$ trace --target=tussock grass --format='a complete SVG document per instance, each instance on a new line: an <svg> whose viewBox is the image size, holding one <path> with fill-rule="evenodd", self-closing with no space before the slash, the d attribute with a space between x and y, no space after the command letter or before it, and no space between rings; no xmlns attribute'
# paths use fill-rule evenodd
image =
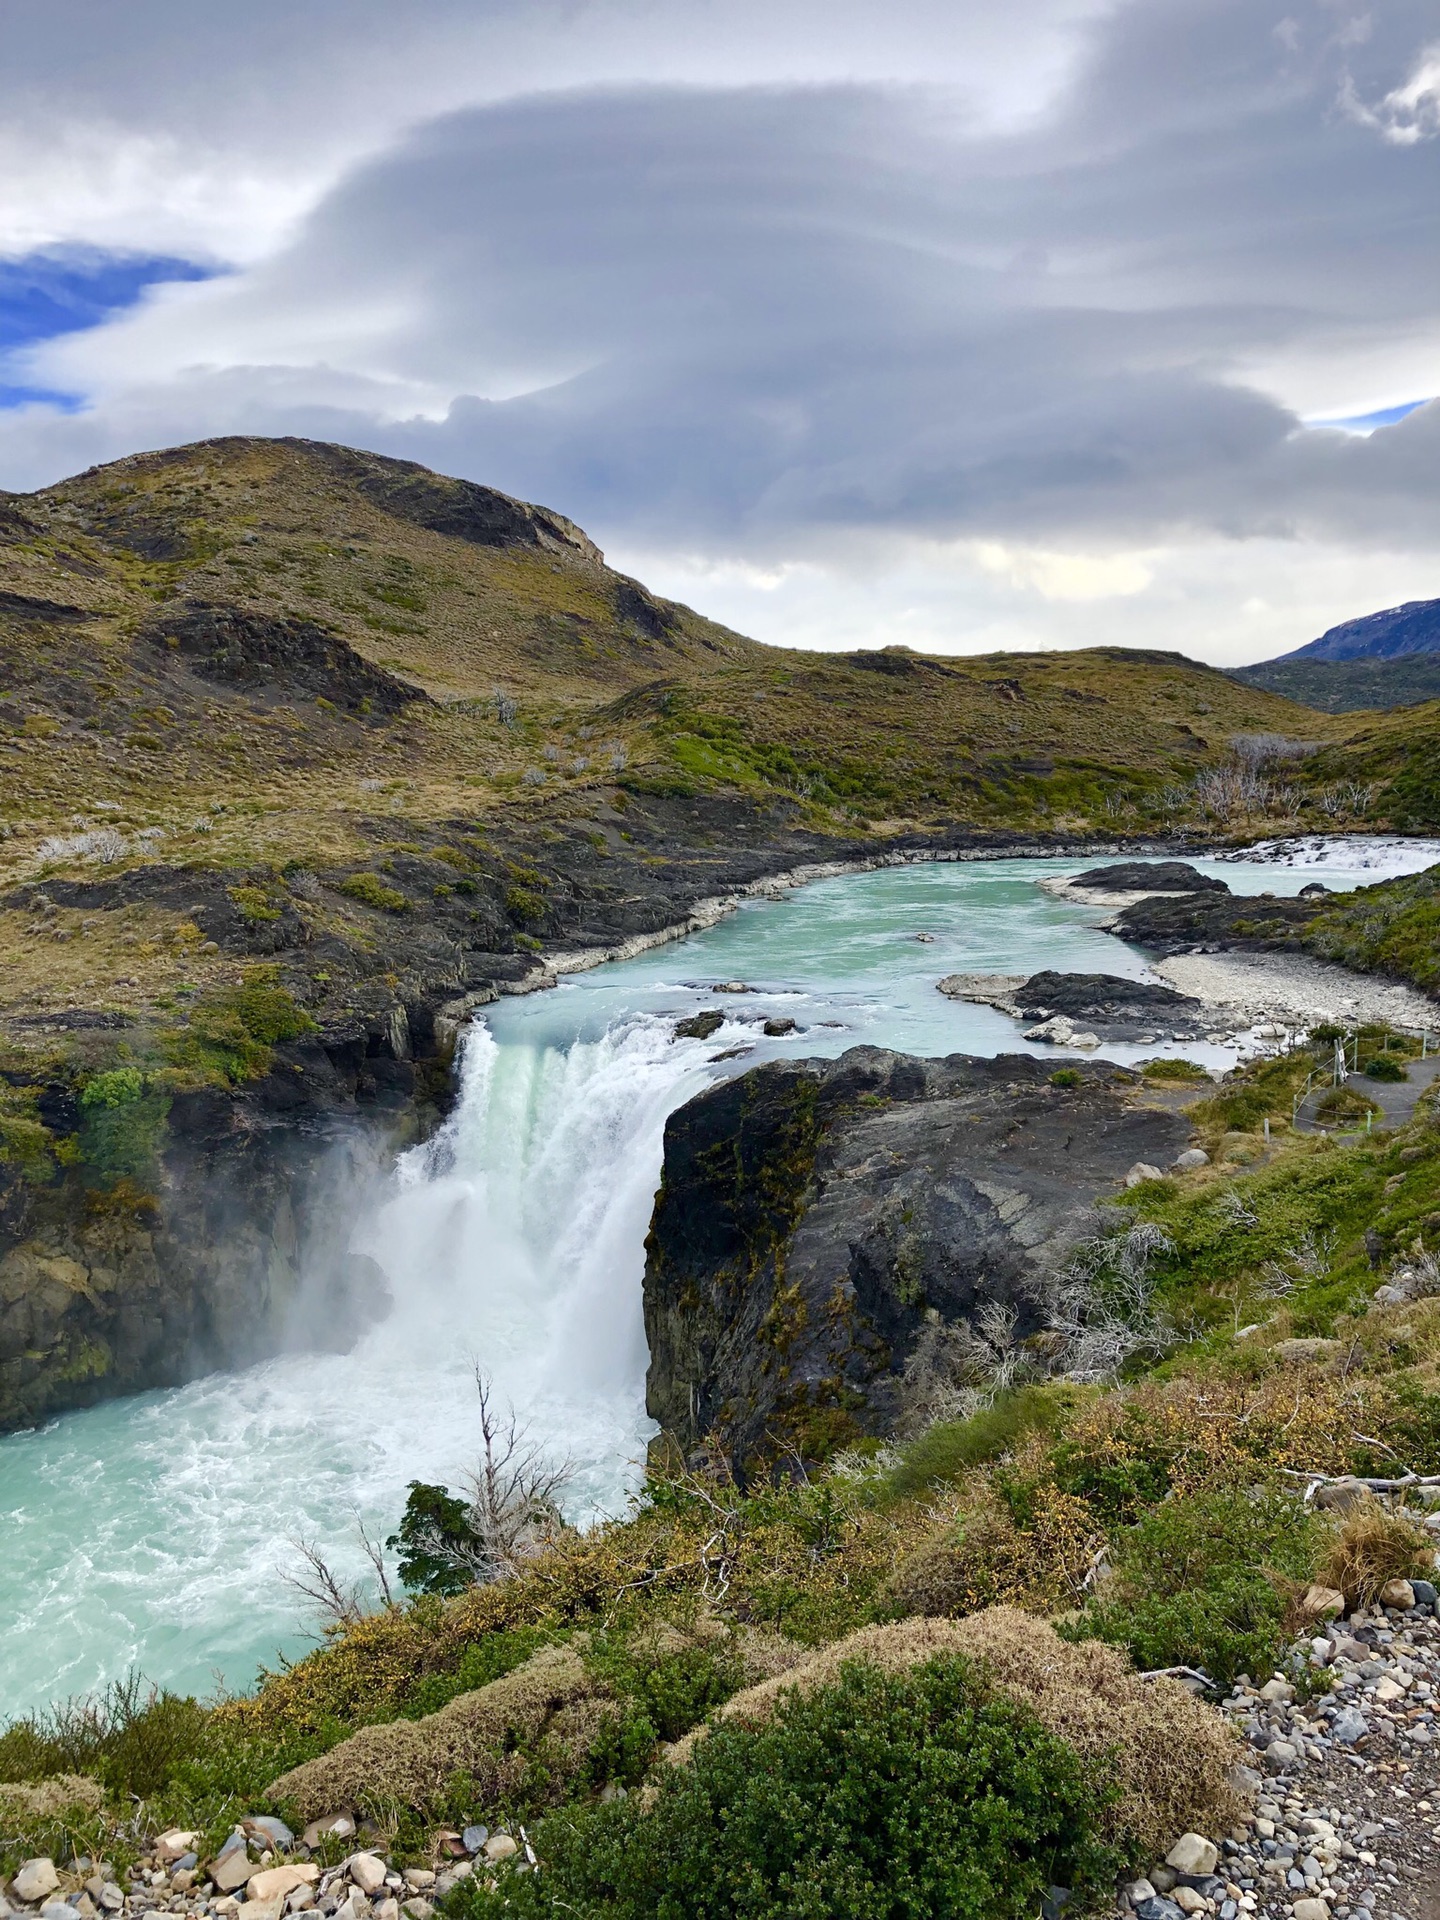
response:
<svg viewBox="0 0 1440 1920"><path fill-rule="evenodd" d="M1343 1593L1351 1607L1370 1607L1390 1581L1431 1576L1435 1569L1435 1541L1422 1526L1402 1514L1393 1512L1376 1501L1366 1501L1349 1510L1318 1567L1321 1582Z"/></svg>

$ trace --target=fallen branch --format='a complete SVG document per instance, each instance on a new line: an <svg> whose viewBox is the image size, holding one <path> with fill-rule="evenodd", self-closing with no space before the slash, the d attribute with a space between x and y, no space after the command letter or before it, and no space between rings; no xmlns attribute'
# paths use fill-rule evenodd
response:
<svg viewBox="0 0 1440 1920"><path fill-rule="evenodd" d="M1207 1689L1216 1690L1216 1683L1202 1671L1189 1666L1181 1665L1141 1672L1138 1677L1143 1680L1162 1678L1197 1681Z"/></svg>
<svg viewBox="0 0 1440 1920"><path fill-rule="evenodd" d="M1376 1477L1347 1474L1339 1475L1324 1474L1311 1470L1281 1469L1288 1476L1306 1480L1311 1491L1318 1486L1344 1484L1362 1486L1374 1493L1399 1491L1418 1486L1440 1486L1440 1474L1422 1475L1410 1472L1398 1477Z"/></svg>

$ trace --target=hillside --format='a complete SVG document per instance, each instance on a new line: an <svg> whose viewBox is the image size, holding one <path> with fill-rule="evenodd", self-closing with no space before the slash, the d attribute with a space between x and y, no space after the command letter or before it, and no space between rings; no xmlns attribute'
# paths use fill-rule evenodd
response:
<svg viewBox="0 0 1440 1920"><path fill-rule="evenodd" d="M1232 677L1246 685L1265 690L1318 711L1336 714L1368 709L1379 710L1440 700L1440 652L1416 652L1389 658L1334 660L1308 659L1294 656L1235 670Z"/></svg>
<svg viewBox="0 0 1440 1920"><path fill-rule="evenodd" d="M1275 734L1328 743L1345 778L1345 727L1173 654L1115 651L937 660L902 652L818 655L755 644L609 570L592 542L559 515L402 463L310 442L231 439L130 458L0 506L0 751L11 772L0 791L0 887L65 875L121 888L141 917L123 955L78 922L65 953L47 937L42 967L25 963L33 900L12 895L0 922L9 986L36 1013L100 1004L129 1008L179 984L203 985L206 940L174 952L185 901L159 905L159 871L243 875L238 914L273 929L272 952L294 917L361 952L385 925L383 906L335 891L360 870L415 905L445 884L445 864L396 879L395 861L431 861L439 841L476 828L526 841L530 866L545 835L610 807L618 791L636 806L670 805L664 836L720 797L754 819L731 842L773 832L779 814L818 841L870 841L965 824L978 832L1155 833L1206 823L1195 777L1229 760L1233 735ZM602 823L578 829L625 857L624 833ZM1287 806L1320 805L1305 777L1286 786ZM284 870L324 879L297 899ZM1386 755L1367 727L1367 765Z"/></svg>
<svg viewBox="0 0 1440 1920"><path fill-rule="evenodd" d="M1362 659L1380 660L1440 651L1440 600L1414 601L1338 624L1314 641L1279 658L1270 665L1305 660L1334 662Z"/></svg>

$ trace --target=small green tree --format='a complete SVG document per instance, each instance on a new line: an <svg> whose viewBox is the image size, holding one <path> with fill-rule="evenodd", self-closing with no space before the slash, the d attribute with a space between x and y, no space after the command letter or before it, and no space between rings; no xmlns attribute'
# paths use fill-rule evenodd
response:
<svg viewBox="0 0 1440 1920"><path fill-rule="evenodd" d="M387 1547L399 1554L399 1575L407 1592L452 1596L472 1584L475 1577L465 1562L480 1551L481 1542L470 1524L468 1503L445 1488L412 1480L399 1529L386 1540Z"/></svg>

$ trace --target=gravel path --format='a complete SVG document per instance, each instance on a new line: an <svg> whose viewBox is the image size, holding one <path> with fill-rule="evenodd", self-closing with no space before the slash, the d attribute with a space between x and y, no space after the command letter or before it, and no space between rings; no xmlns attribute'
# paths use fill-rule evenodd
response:
<svg viewBox="0 0 1440 1920"><path fill-rule="evenodd" d="M1412 988L1352 972L1340 966L1308 958L1266 953L1181 954L1156 962L1151 971L1176 989L1214 1006L1241 1010L1256 1022L1306 1026L1327 1022L1345 1025L1377 1021L1440 1033L1440 1006Z"/></svg>
<svg viewBox="0 0 1440 1920"><path fill-rule="evenodd" d="M1250 1816L1228 1836L1211 1842L1215 1863L1203 1872L1178 1872L1159 1862L1120 1904L1128 1920L1185 1920L1204 1914L1234 1920L1440 1920L1440 1628L1430 1603L1414 1610L1381 1609L1353 1615L1300 1644L1289 1671L1234 1690L1222 1708L1248 1743L1256 1790Z"/></svg>
<svg viewBox="0 0 1440 1920"><path fill-rule="evenodd" d="M1345 1084L1381 1109L1381 1127L1394 1130L1410 1121L1421 1097L1440 1076L1440 1054L1433 1054L1424 1060L1406 1062L1407 1080L1400 1083L1375 1081L1362 1074L1354 1076ZM1313 1089L1298 1108L1295 1129L1302 1132L1320 1131L1316 1118L1319 1106L1333 1089L1328 1082Z"/></svg>

